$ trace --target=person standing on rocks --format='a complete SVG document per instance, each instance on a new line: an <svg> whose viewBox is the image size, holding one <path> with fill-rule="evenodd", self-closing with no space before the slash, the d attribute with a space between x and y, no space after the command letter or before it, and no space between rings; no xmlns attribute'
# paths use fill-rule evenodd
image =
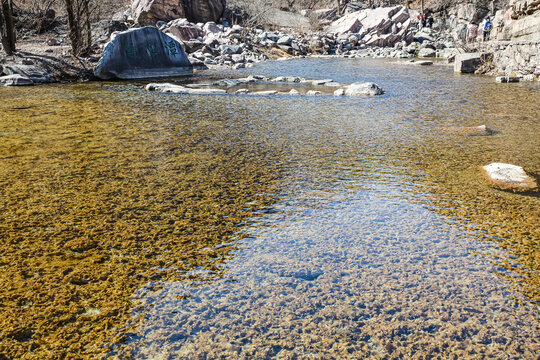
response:
<svg viewBox="0 0 540 360"><path fill-rule="evenodd" d="M474 41L477 37L478 31L478 26L473 20L467 27L466 39L466 43L470 43Z"/></svg>
<svg viewBox="0 0 540 360"><path fill-rule="evenodd" d="M483 41L488 41L490 36L490 33L492 29L492 24L490 19L489 16L486 20L486 21L483 28Z"/></svg>
<svg viewBox="0 0 540 360"><path fill-rule="evenodd" d="M431 30L433 27L434 20L433 16L434 15L430 13L429 17L428 18L428 25Z"/></svg>

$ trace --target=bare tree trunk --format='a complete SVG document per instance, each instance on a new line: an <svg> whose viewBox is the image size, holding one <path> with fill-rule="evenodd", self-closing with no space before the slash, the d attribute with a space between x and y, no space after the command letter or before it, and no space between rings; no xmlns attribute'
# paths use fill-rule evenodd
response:
<svg viewBox="0 0 540 360"><path fill-rule="evenodd" d="M12 55L13 52L16 51L15 44L16 40L16 36L12 13L12 0L1 0L0 15L0 24L1 40L4 50L7 55Z"/></svg>
<svg viewBox="0 0 540 360"><path fill-rule="evenodd" d="M70 37L73 55L78 56L84 55L88 53L90 49L91 43L90 7L90 0L65 0L66 10L68 16L69 36Z"/></svg>
<svg viewBox="0 0 540 360"><path fill-rule="evenodd" d="M424 14L424 0L421 0L421 14Z"/></svg>
<svg viewBox="0 0 540 360"><path fill-rule="evenodd" d="M76 14L74 0L65 0L66 8L67 15L68 19L69 35L71 43L72 49L74 56L78 52L79 46L79 35L78 24L76 18Z"/></svg>

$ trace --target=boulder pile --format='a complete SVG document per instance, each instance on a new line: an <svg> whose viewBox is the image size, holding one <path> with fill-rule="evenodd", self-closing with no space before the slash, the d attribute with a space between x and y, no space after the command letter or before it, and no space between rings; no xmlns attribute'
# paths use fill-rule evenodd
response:
<svg viewBox="0 0 540 360"><path fill-rule="evenodd" d="M377 58L397 58L430 57L451 58L459 52L449 36L442 41L435 31L429 28L418 30L416 17L404 6L390 7L362 10L347 15L331 23L324 31L305 33L297 33L293 31L268 31L257 28L249 28L238 25L229 26L214 22L194 23L185 18L176 19L160 25L160 30L182 43L191 63L196 67L204 67L223 66L235 68L251 67L253 63L267 60L273 54L275 58L314 55L337 55L350 58L372 57Z"/></svg>
<svg viewBox="0 0 540 360"><path fill-rule="evenodd" d="M381 7L373 9L366 9L357 11L349 14L333 22L330 26L326 28L326 32L338 35L350 33L354 33L356 38L356 42L370 46L377 46L381 47L390 46L394 46L397 42L404 41L407 43L411 43L413 39L413 29L411 17L409 9L403 6L396 6L394 7Z"/></svg>

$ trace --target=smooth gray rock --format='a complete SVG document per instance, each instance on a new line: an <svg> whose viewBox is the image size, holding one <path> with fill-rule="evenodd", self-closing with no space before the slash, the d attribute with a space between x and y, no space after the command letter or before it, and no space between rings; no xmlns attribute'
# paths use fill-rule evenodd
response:
<svg viewBox="0 0 540 360"><path fill-rule="evenodd" d="M100 79L107 80L115 78L124 79L134 79L181 76L193 74L193 68L187 56L179 42L168 36L156 28L152 27L143 27L145 28L134 29L119 33L107 45L99 62L94 70L94 75Z"/></svg>
<svg viewBox="0 0 540 360"><path fill-rule="evenodd" d="M431 35L426 33L424 29L423 31L419 32L414 35L414 41L421 43L422 43L426 41L432 42L435 41L434 37Z"/></svg>
<svg viewBox="0 0 540 360"><path fill-rule="evenodd" d="M421 66L429 66L433 65L433 62L431 61L415 61L413 64Z"/></svg>
<svg viewBox="0 0 540 360"><path fill-rule="evenodd" d="M220 51L222 55L227 55L238 54L242 53L243 47L240 45L221 45L220 47Z"/></svg>
<svg viewBox="0 0 540 360"><path fill-rule="evenodd" d="M292 41L293 40L291 36L287 35L284 36L278 39L277 44L280 45L290 45Z"/></svg>
<svg viewBox="0 0 540 360"><path fill-rule="evenodd" d="M55 82L55 78L45 71L38 67L33 65L22 65L15 64L11 65L0 65L0 75L21 75L22 77L30 79L34 83L50 83Z"/></svg>
<svg viewBox="0 0 540 360"><path fill-rule="evenodd" d="M333 79L323 79L319 80L313 80L312 83L314 85L325 85L325 84L333 82Z"/></svg>
<svg viewBox="0 0 540 360"><path fill-rule="evenodd" d="M33 81L28 78L18 74L14 74L16 75L11 75L1 76L0 79L0 85L5 86L27 86L32 85L35 83Z"/></svg>
<svg viewBox="0 0 540 360"><path fill-rule="evenodd" d="M378 85L374 83L368 82L363 83L354 83L348 86L345 91L345 95L352 96L376 96L384 94L384 90Z"/></svg>

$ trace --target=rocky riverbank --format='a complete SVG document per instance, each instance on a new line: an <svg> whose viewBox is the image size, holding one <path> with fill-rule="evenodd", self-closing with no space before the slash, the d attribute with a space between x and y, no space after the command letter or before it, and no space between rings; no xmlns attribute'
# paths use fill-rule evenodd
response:
<svg viewBox="0 0 540 360"><path fill-rule="evenodd" d="M168 22L157 20L156 25L162 32L180 43L192 68L199 69L231 68L238 69L254 66L257 62L312 56L334 56L348 58L389 58L393 59L436 58L452 63L457 55L472 53L476 60L464 72L471 72L510 76L528 80L537 80L540 75L540 40L536 20L540 13L536 6L522 1L512 1L508 7L496 13L491 41L480 41L481 35L467 36L469 22L478 21L490 15L470 6L459 6L450 10L432 9L434 16L433 26L423 26L418 21L419 13L404 6L397 6L362 9L349 6L343 16L338 16L330 9L314 11L308 10L289 16L298 20L291 23L304 24L308 17L312 22L315 17L323 30L306 32L303 27L282 27L274 30L233 25L224 20L220 24L213 21L202 23L189 22L186 18L174 19ZM145 19L157 19L163 11L158 9L142 10L135 6L133 11L129 10L113 15L114 20L102 21L93 25L94 55L86 58L76 58L69 55L68 41L66 29L32 44L23 41L20 52L13 58L3 58L0 64L0 83L7 85L28 85L36 82L20 70L22 66L33 67L33 72L44 71L48 73L47 79L54 81L90 80L100 78L91 72L102 55L106 44L117 32L139 27L141 15ZM431 65L429 61L416 62L423 65ZM461 66L455 66L456 71L461 72ZM168 12L166 18L172 18Z"/></svg>

